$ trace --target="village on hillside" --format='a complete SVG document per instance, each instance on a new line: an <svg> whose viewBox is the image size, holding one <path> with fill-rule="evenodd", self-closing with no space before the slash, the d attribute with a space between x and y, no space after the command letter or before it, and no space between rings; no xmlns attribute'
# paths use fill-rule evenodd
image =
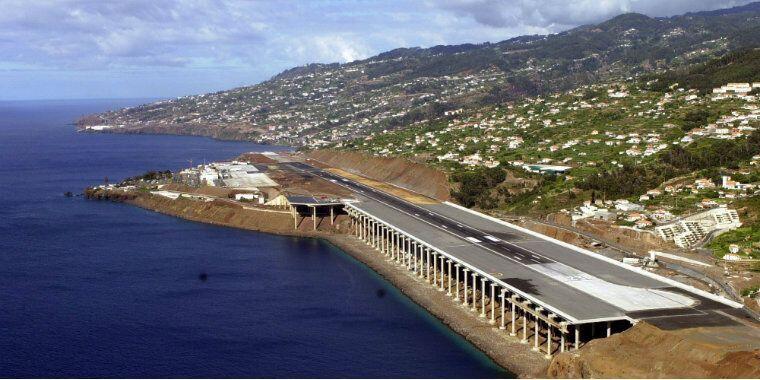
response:
<svg viewBox="0 0 760 380"><path fill-rule="evenodd" d="M366 151L382 156L403 156L426 162L453 173L484 168L502 168L519 173L563 180L549 188L533 194L529 201L533 208L545 202L552 192L570 191L585 178L601 172L645 165L661 160L658 154L674 147L691 149L711 140L743 141L760 128L760 103L756 94L760 83L728 83L707 94L673 85L667 92L648 91L647 83L631 78L627 81L582 87L570 92L532 98L502 106L471 110L460 109L448 112L444 120L420 123L406 131L383 131L364 138L337 144L336 148ZM589 218L608 221L624 227L652 234L683 248L701 247L722 233L739 227L743 224L731 203L760 193L760 153L736 167L719 172L697 171L659 183L638 193L616 198L600 192L594 200L576 198L571 209L565 204L555 204L541 210L565 213L577 220ZM760 258L760 247L731 244L730 249L722 249L718 256L727 259Z"/></svg>

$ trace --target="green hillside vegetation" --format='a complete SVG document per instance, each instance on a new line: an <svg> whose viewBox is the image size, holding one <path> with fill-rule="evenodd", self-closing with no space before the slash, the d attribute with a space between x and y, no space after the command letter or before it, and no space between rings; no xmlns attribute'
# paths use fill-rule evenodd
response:
<svg viewBox="0 0 760 380"><path fill-rule="evenodd" d="M715 257L720 258L729 253L729 246L734 243L740 247L740 254L749 258L760 259L760 196L755 196L734 203L734 207L741 210L744 222L742 227L722 234L709 243L709 247L713 250Z"/></svg>
<svg viewBox="0 0 760 380"><path fill-rule="evenodd" d="M760 82L760 49L746 49L730 53L718 59L687 69L672 71L665 74L650 77L654 82L650 85L650 89L658 91L666 91L670 86L677 85L691 89L697 89L703 94L710 93L712 89L728 83L745 82Z"/></svg>
<svg viewBox="0 0 760 380"><path fill-rule="evenodd" d="M760 134L756 99L735 97L716 98L693 89L671 86L666 91L652 90L648 84L651 80L646 78L610 82L494 106L464 108L451 115L425 122L412 123L405 130L388 130L336 145L340 149L359 150L379 155L424 158L432 165L450 172L456 190L451 194L463 204L483 208L499 208L518 213L545 213L573 207L594 196L600 200L628 199L638 202L638 196L674 178L685 177L697 178L706 177L720 184L721 175L730 175L743 183L758 182L757 166L749 166L749 161L760 153ZM668 194L647 204L661 205L679 214L693 207L704 198L717 198L719 193L703 191L695 194ZM543 163L571 166L569 173L557 175L527 173L518 163ZM740 136L716 135L719 129L733 133L740 130ZM509 173L510 181L494 181L508 175L495 174L500 172ZM474 160L480 164L470 164L468 160ZM705 66L717 66L714 61Z"/></svg>

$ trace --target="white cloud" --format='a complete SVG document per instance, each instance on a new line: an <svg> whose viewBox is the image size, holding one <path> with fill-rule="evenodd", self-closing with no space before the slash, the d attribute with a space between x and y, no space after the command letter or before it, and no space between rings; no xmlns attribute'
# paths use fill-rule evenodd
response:
<svg viewBox="0 0 760 380"><path fill-rule="evenodd" d="M543 28L558 31L575 26L602 21L623 13L635 12L654 17L670 16L693 11L711 10L730 7L748 3L752 0L579 0L573 1L555 0L438 0L429 2L429 6L447 11L460 17L469 18L483 25L494 28L514 28L518 27Z"/></svg>
<svg viewBox="0 0 760 380"><path fill-rule="evenodd" d="M36 86L46 87L43 93L54 93L57 86L72 91L71 97L88 97L106 87L121 91L123 96L153 96L158 83L166 84L175 80L160 95L193 93L255 83L290 67L315 62L348 62L396 48L445 44L496 42L524 34L546 34L611 17L622 12L633 11L658 16L729 6L749 2L742 0L581 0L573 1L551 0L432 0L428 2L396 0L350 2L282 0L258 1L220 0L1 0L0 5L0 74L7 82L0 84L0 96L7 97L15 91L20 94L36 93ZM68 78L81 78L84 72L89 81L56 82ZM121 95L106 93L110 98Z"/></svg>

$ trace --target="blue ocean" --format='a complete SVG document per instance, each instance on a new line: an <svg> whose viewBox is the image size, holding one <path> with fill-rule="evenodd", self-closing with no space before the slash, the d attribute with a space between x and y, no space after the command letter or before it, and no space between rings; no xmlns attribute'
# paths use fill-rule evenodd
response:
<svg viewBox="0 0 760 380"><path fill-rule="evenodd" d="M79 195L86 186L102 183L107 176L112 182L150 170L174 170L205 161L228 159L242 152L285 149L193 137L91 134L76 133L70 122L85 114L141 103L143 100L54 101L0 102L0 377L214 377L305 377L328 378L363 377L487 378L512 376L399 292L392 285L330 243L313 239L276 236L195 223L121 204L85 200L81 196L65 197L67 190Z"/></svg>

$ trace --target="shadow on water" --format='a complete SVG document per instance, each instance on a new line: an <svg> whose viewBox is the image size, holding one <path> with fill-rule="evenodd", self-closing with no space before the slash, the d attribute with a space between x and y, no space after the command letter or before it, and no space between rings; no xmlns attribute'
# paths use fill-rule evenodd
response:
<svg viewBox="0 0 760 380"><path fill-rule="evenodd" d="M376 295L379 299L389 296L396 300L400 301L403 305L421 317L431 326L463 350L474 357L481 365L494 371L494 378L516 378L516 375L499 365L463 337L452 330L441 321L421 306L405 295L391 283L366 265L341 249L328 241L320 239L323 244L329 245L330 252L334 253L339 257L359 267L369 276L383 285L383 287L377 290Z"/></svg>

